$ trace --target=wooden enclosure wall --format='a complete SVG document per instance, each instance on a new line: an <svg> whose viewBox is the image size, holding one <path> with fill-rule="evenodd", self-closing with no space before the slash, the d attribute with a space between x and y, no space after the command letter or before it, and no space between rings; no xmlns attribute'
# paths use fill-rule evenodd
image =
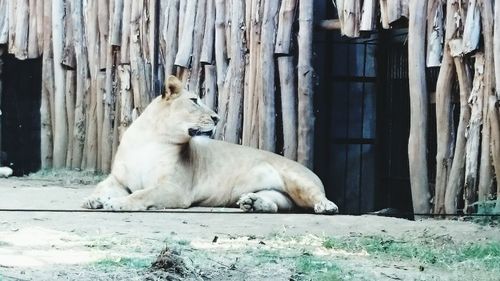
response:
<svg viewBox="0 0 500 281"><path fill-rule="evenodd" d="M358 0L346 1L336 0L340 27L342 35L350 37L361 37L363 31L373 31L377 20L374 11L380 11L381 27L386 29L407 19L408 23L408 42L410 110L410 134L408 146L409 166L414 212L417 213L456 214L459 201L464 203L464 213L500 213L500 114L499 109L500 95L496 85L500 83L500 2L488 0L393 0L365 1ZM431 173L428 169L427 154L428 147L427 128L436 126L436 171ZM460 113L458 124L454 124L452 105L454 83L458 83L459 89L456 94L459 100ZM439 71L435 87L428 87L426 77L426 68L436 67ZM431 99L435 101L435 124L429 124L429 103ZM428 175L435 175L435 186L430 188ZM430 93L427 88L435 88L435 93Z"/></svg>
<svg viewBox="0 0 500 281"><path fill-rule="evenodd" d="M281 1L259 0L110 0L0 0L0 50L9 52L22 60L43 56L41 119L41 162L44 169L57 168L85 169L106 172L110 171L112 159L124 131L160 91L164 79L170 75L176 75L182 79L188 89L200 95L208 106L218 111L221 117L216 138L281 153L310 167L313 162L314 123L313 106L312 31L313 1L285 0ZM277 147L277 135L283 135L283 146ZM298 22L298 31L292 27ZM277 120L284 120L283 124L277 124Z"/></svg>

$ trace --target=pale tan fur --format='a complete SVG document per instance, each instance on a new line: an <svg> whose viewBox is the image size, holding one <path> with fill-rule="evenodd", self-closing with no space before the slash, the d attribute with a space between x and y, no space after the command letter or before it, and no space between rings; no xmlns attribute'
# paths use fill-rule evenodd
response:
<svg viewBox="0 0 500 281"><path fill-rule="evenodd" d="M165 93L154 100L126 131L120 143L113 165L111 174L97 186L93 194L84 201L83 208L102 208L116 210L140 210L170 208L187 208L191 206L238 206L245 211L266 212L288 211L297 206L313 210L317 213L333 214L338 211L337 206L326 198L321 180L311 171L298 163L273 153L211 139L205 136L190 136L196 133L212 134L215 129L218 118L215 112L203 105L195 95L183 89L181 82L172 76L167 79Z"/></svg>

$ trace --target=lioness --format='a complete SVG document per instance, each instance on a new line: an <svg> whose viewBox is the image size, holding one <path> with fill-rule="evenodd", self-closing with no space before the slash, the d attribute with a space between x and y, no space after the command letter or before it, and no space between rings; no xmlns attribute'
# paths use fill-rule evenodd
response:
<svg viewBox="0 0 500 281"><path fill-rule="evenodd" d="M211 139L219 119L217 114L202 104L196 95L184 89L181 82L173 75L167 79L164 93L153 100L144 111L131 125L123 135L115 157L111 173L106 179L98 184L93 194L84 201L83 207L92 209L101 208L113 210L141 210L171 208L187 208L191 206L238 206L243 210L249 212L274 212L291 210L296 206L312 209L319 214L332 214L338 212L338 207L326 198L321 180L312 172L300 164L273 153Z"/></svg>

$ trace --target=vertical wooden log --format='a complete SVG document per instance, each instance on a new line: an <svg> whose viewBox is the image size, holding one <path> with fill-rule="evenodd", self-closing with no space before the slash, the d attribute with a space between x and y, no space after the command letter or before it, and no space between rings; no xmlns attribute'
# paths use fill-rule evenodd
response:
<svg viewBox="0 0 500 281"><path fill-rule="evenodd" d="M497 201L495 209L495 213L500 213L500 131L500 111L498 107L498 103L500 102L500 35L500 2L496 2L494 10L494 51L495 77L496 92L497 106L496 112L490 108L490 113L492 136L492 154L495 171L497 186Z"/></svg>
<svg viewBox="0 0 500 281"><path fill-rule="evenodd" d="M343 10L338 12L343 12L343 23L341 24L342 30L341 29L342 35L349 37L359 37L360 17L360 0L349 0L344 2Z"/></svg>
<svg viewBox="0 0 500 281"><path fill-rule="evenodd" d="M290 54L290 47L292 39L292 26L294 21L295 15L295 11L297 0L284 0L281 4L279 15L279 19L277 33L276 37L275 52L277 54Z"/></svg>
<svg viewBox="0 0 500 281"><path fill-rule="evenodd" d="M112 156L111 163L113 163L118 148L119 142L119 129L120 125L121 107L121 99L119 95L118 94L114 101L115 102L114 106L115 112L114 110L113 123L113 127L112 134L113 132L112 141ZM122 82L117 79L117 83L119 84ZM117 87L120 88L120 86Z"/></svg>
<svg viewBox="0 0 500 281"><path fill-rule="evenodd" d="M120 61L121 64L125 64L130 63L130 53L129 49L130 41L130 27L131 15L132 1L134 0L124 0L123 3L123 17L121 35L121 41L120 45L121 47L120 52L121 56Z"/></svg>
<svg viewBox="0 0 500 281"><path fill-rule="evenodd" d="M229 101L230 91L230 81L232 80L233 72L233 65L229 63L225 77L223 89L222 91L218 93L218 114L220 118L215 136L216 140L217 139L225 140L225 131L227 126L228 114Z"/></svg>
<svg viewBox="0 0 500 281"><path fill-rule="evenodd" d="M468 3L467 13L465 21L463 39L463 48L462 53L467 54L477 49L479 43L481 26L480 19L480 11L477 0L469 0Z"/></svg>
<svg viewBox="0 0 500 281"><path fill-rule="evenodd" d="M97 136L98 138L97 129L97 117L96 113L97 103L97 86L95 81L93 81L89 93L86 100L86 104L88 104L88 107L86 107L86 120L87 126L86 130L85 147L85 161L82 159L82 168L85 168L87 170L94 171L98 170L98 143ZM84 161L86 165L83 165Z"/></svg>
<svg viewBox="0 0 500 281"><path fill-rule="evenodd" d="M475 56L475 75L473 81L473 85L469 100L469 103L471 107L471 116L467 132L466 159L464 193L465 204L464 209L464 213L469 214L474 212L473 204L476 200L477 187L478 181L478 171L480 155L480 133L483 116L482 115L484 84L485 59L483 53L478 52Z"/></svg>
<svg viewBox="0 0 500 281"><path fill-rule="evenodd" d="M41 133L41 169L51 169L53 162L53 137L52 128L53 124L52 120L50 96L54 91L54 74L52 45L51 16L52 16L51 11L52 5L51 1L43 1L43 22L45 23L43 35L43 47L42 70L41 102L40 111Z"/></svg>
<svg viewBox="0 0 500 281"><path fill-rule="evenodd" d="M76 61L74 45L73 31L73 24L71 15L73 7L75 4L76 0L66 0L64 10L65 8L64 25L64 42L63 55L61 63L65 68L65 94L66 114L68 129L68 145L66 153L66 168L71 168L73 151L73 143L74 141L73 134L75 111L76 87L76 72L74 71L76 67ZM75 168L79 168L79 166Z"/></svg>
<svg viewBox="0 0 500 281"><path fill-rule="evenodd" d="M500 106L499 102L495 96L489 96L489 114L491 134L491 152L493 163L494 170L496 175L496 189L497 201L495 209L495 213L500 213L500 159L500 109L499 111Z"/></svg>
<svg viewBox="0 0 500 281"><path fill-rule="evenodd" d="M2 105L1 100L2 102L2 79L0 79L0 151L2 151L2 111L1 112ZM3 46L1 47L0 48L0 77L2 77L3 65L3 57L2 57L4 50ZM1 4L0 2L0 6L1 8Z"/></svg>
<svg viewBox="0 0 500 281"><path fill-rule="evenodd" d="M151 0L146 0L140 3L142 14L140 22L140 38L142 54L145 64L146 77L148 78L147 85L149 85L149 67L151 62L150 41L150 17L151 14L150 7Z"/></svg>
<svg viewBox="0 0 500 281"><path fill-rule="evenodd" d="M65 75L63 67L61 64L63 52L64 33L63 24L65 14L64 9L64 0L52 0L52 39L54 59L54 108L55 118L53 163L53 167L57 169L64 167L66 163L66 157L68 142L68 127L66 118L65 95Z"/></svg>
<svg viewBox="0 0 500 281"><path fill-rule="evenodd" d="M225 35L225 9L224 0L215 0L216 9L215 32L215 57L217 72L217 79L218 91L219 95L223 92L224 82L228 65L227 60L227 53ZM220 112L220 106L219 109Z"/></svg>
<svg viewBox="0 0 500 281"><path fill-rule="evenodd" d="M117 52L109 40L106 43L107 52L106 57L106 72L104 104L104 108L102 132L102 145L101 162L102 160L101 168L104 173L109 173L111 169L112 157L113 133L113 117L112 115L116 88L115 79L117 60ZM110 14L108 19L113 19L114 2L110 2L109 10ZM112 25L108 24L108 34L111 34ZM139 1L134 1L135 3Z"/></svg>
<svg viewBox="0 0 500 281"><path fill-rule="evenodd" d="M493 49L494 56L495 78L496 92L497 100L500 100L500 44L500 2L495 3L494 18L494 34L493 43L494 51ZM500 175L497 175L497 179L500 178ZM497 181L500 182L500 180Z"/></svg>
<svg viewBox="0 0 500 281"><path fill-rule="evenodd" d="M140 114L149 103L149 95L147 83L147 76L145 68L144 55L142 45L140 40L141 30L142 10L142 5L140 1L133 1L132 5L130 29L131 34L130 35L130 52L131 74L132 83L134 98L134 106Z"/></svg>
<svg viewBox="0 0 500 281"><path fill-rule="evenodd" d="M97 164L98 170L102 171L103 155L102 156L103 146L103 138L104 110L104 102L106 83L106 73L105 75L108 46L109 18L109 5L108 1L97 1L98 5L98 15L99 45L99 70L97 82L97 102L96 106L97 128L97 137L98 157Z"/></svg>
<svg viewBox="0 0 500 281"><path fill-rule="evenodd" d="M185 68L188 68L190 64L193 45L193 36L195 24L196 14L196 9L198 0L192 0L187 2L186 7L186 13L182 19L183 21L182 35L179 41L179 46L175 61L175 65L181 66Z"/></svg>
<svg viewBox="0 0 500 281"><path fill-rule="evenodd" d="M194 92L195 94L200 95L200 87L201 73L202 69L200 60L203 42L204 33L205 27L205 22L206 0L197 0L198 2L196 14L195 27L193 37L193 42L191 62L191 76L189 81L187 85L189 90Z"/></svg>
<svg viewBox="0 0 500 281"><path fill-rule="evenodd" d="M399 0L402 2L400 3L401 9L401 16L403 16L407 18L409 18L409 0Z"/></svg>
<svg viewBox="0 0 500 281"><path fill-rule="evenodd" d="M390 24L396 21L401 17L402 13L401 0L386 0L387 4L387 19L389 23Z"/></svg>
<svg viewBox="0 0 500 281"><path fill-rule="evenodd" d="M234 143L240 143L242 124L242 112L243 90L245 63L245 52L246 48L245 41L245 30L246 30L244 17L245 13L244 0L232 0L231 27L231 43L233 44L231 48L231 60L233 75L232 73L232 78L229 82L229 97L228 116L225 134L224 135L226 141ZM274 39L272 42L272 46L271 53L274 46Z"/></svg>
<svg viewBox="0 0 500 281"><path fill-rule="evenodd" d="M9 33L9 7L8 0L0 0L0 44L6 44L8 43Z"/></svg>
<svg viewBox="0 0 500 281"><path fill-rule="evenodd" d="M17 21L15 27L15 35L14 48L12 53L14 54L16 58L23 60L28 57L28 42L29 20L29 4L28 0L16 0L16 16L15 20Z"/></svg>
<svg viewBox="0 0 500 281"><path fill-rule="evenodd" d="M153 65L157 63L153 61L154 46L153 45L156 39L152 38L154 34L153 28L154 14L154 0L145 0L142 4L142 15L140 19L140 30L141 53L144 64L144 76L143 81L146 91L139 93L143 96L142 100L144 109L148 105L153 96L152 89Z"/></svg>
<svg viewBox="0 0 500 281"><path fill-rule="evenodd" d="M39 56L38 41L37 24L43 24L37 22L38 18L41 17L37 13L37 4L38 0L29 0L29 10L28 14L29 18L29 22L27 46L27 58L36 58Z"/></svg>
<svg viewBox="0 0 500 281"><path fill-rule="evenodd" d="M216 67L213 65L208 64L204 66L205 82L205 92L202 99L206 106L213 110L215 110L216 106L216 97L217 85L216 80Z"/></svg>
<svg viewBox="0 0 500 281"><path fill-rule="evenodd" d="M104 111L104 98L106 90L106 75L105 71L100 71L97 73L96 94L96 108L97 130L97 145L98 149L97 154L97 170L103 172L102 164L103 154L102 156L103 150L103 141L102 143L103 135Z"/></svg>
<svg viewBox="0 0 500 281"><path fill-rule="evenodd" d="M161 93L159 82L160 77L159 68L159 41L159 26L161 21L159 17L160 15L160 5L159 1L155 0L149 0L149 38L150 60L151 64L149 68L151 72L150 76L149 95L149 100L151 100Z"/></svg>
<svg viewBox="0 0 500 281"><path fill-rule="evenodd" d="M283 130L283 155L288 158L293 160L297 160L297 107L294 69L293 56L284 56L278 58L278 65L280 82L281 98L282 118L283 122L282 126Z"/></svg>
<svg viewBox="0 0 500 281"><path fill-rule="evenodd" d="M178 38L177 34L178 30L179 14L179 10L180 0L173 0L169 1L168 12L168 21L166 30L166 34L164 36L166 44L165 45L165 55L164 70L165 72L164 77L168 77L174 73L174 65L175 57L177 52Z"/></svg>
<svg viewBox="0 0 500 281"><path fill-rule="evenodd" d="M228 59L231 59L232 49L231 51L232 46L231 37L231 30L232 22L231 24L232 16L232 1L224 1L225 3L225 22L226 30L225 28L226 46Z"/></svg>
<svg viewBox="0 0 500 281"><path fill-rule="evenodd" d="M204 64L212 64L214 60L214 54L213 56L214 48L215 24L215 0L208 0L207 4L206 13L206 20L204 33L202 49L200 58L200 62Z"/></svg>
<svg viewBox="0 0 500 281"><path fill-rule="evenodd" d="M99 70L99 44L98 9L98 1L88 1L86 6L84 6L86 16L84 18L85 30L88 58L88 66L90 75L89 86L89 92L85 100L86 112L86 133L84 151L85 158L82 159L82 168L93 171L98 170L98 160L100 156L99 151L99 136L97 120L98 93L98 87L97 83ZM83 159L85 159L85 165L83 165Z"/></svg>
<svg viewBox="0 0 500 281"><path fill-rule="evenodd" d="M44 24L45 26L44 17L44 1L42 0L36 0L36 12L37 16L36 25L36 34L38 47L38 55L42 54L44 41Z"/></svg>
<svg viewBox="0 0 500 281"><path fill-rule="evenodd" d="M372 31L374 30L376 26L375 22L376 18L376 9L377 5L375 0L364 0L361 12L360 31Z"/></svg>
<svg viewBox="0 0 500 281"><path fill-rule="evenodd" d="M314 125L315 121L314 112L314 95L313 80L314 70L312 66L313 17L313 1L300 0L299 5L299 12L298 55L298 61L297 72L298 78L297 82L298 86L298 139L297 158L298 162L310 168L313 168L314 158L313 150L314 146Z"/></svg>
<svg viewBox="0 0 500 281"><path fill-rule="evenodd" d="M113 18L111 19L110 40L110 44L114 46L119 46L121 45L122 37L122 22L123 18L124 0L115 0Z"/></svg>
<svg viewBox="0 0 500 281"><path fill-rule="evenodd" d="M64 42L63 57L61 62L66 68L74 70L76 67L76 61L74 44L73 31L74 31L72 18L71 15L72 6L74 6L76 0L66 0L65 11L68 16L65 16L64 21L64 28L65 32L64 37Z"/></svg>
<svg viewBox="0 0 500 281"><path fill-rule="evenodd" d="M293 160L297 160L297 120L296 97L296 91L295 86L293 56L284 56L277 58L280 83L282 116L283 140L283 155L288 158ZM295 12L296 0L289 0L282 3L280 10L279 22L275 49L275 53L284 54L290 54L290 45L292 33L292 28Z"/></svg>
<svg viewBox="0 0 500 281"><path fill-rule="evenodd" d="M249 30L250 28L249 47L250 51L248 61L248 86L244 95L244 107L243 130L242 144L248 146L259 148L259 106L262 88L258 80L260 76L260 60L261 38L261 31L263 8L264 6L262 0L253 0L252 3L251 16Z"/></svg>
<svg viewBox="0 0 500 281"><path fill-rule="evenodd" d="M383 29L388 29L390 28L388 16L388 6L387 1L389 0L379 0L380 14L380 19L382 26Z"/></svg>
<svg viewBox="0 0 500 281"><path fill-rule="evenodd" d="M132 122L133 98L131 91L130 70L130 65L119 65L118 69L120 84L120 110L119 121L118 136L120 140L126 130Z"/></svg>
<svg viewBox="0 0 500 281"><path fill-rule="evenodd" d="M338 0L334 3L336 3L337 12L339 20L339 22L341 33L344 31L342 31L344 28L344 12L343 14L345 0ZM387 1L385 0L379 0L382 1ZM382 6L382 3L381 4Z"/></svg>
<svg viewBox="0 0 500 281"><path fill-rule="evenodd" d="M454 61L460 88L460 111L459 124L457 129L455 150L448 183L446 188L444 205L445 205L445 214L455 214L457 211L458 199L459 195L463 188L465 176L465 161L466 139L466 131L470 116L470 108L468 104L468 99L471 92L471 81L470 76L466 68L467 67L462 57L454 57Z"/></svg>
<svg viewBox="0 0 500 281"><path fill-rule="evenodd" d="M442 0L429 0L428 5L427 33L427 61L426 63L427 67L435 67L441 65L441 59L443 50L444 32L444 23L443 21L444 17L443 4Z"/></svg>
<svg viewBox="0 0 500 281"><path fill-rule="evenodd" d="M451 144L452 140L451 105L452 84L455 72L453 59L450 52L449 42L453 37L456 31L455 16L458 10L458 2L455 0L447 0L446 30L445 37L445 47L443 51L443 56L436 86L436 117L437 139L436 168L436 179L434 201L434 214L445 214L444 203L447 184L449 176L449 169L451 168L452 158Z"/></svg>
<svg viewBox="0 0 500 281"><path fill-rule="evenodd" d="M44 55L42 63L42 73L43 73L40 114L41 128L41 169L51 169L53 166L53 133L51 116L50 99L50 93L53 92L53 60L49 57L49 53L48 49L44 48Z"/></svg>
<svg viewBox="0 0 500 281"><path fill-rule="evenodd" d="M83 150L85 143L86 128L85 107L85 101L86 97L89 93L89 79L88 60L87 45L85 39L85 29L83 17L83 7L82 1L74 1L73 4L71 17L72 21L75 52L77 66L76 71L76 92L75 115L75 121L73 129L73 140L72 167L75 168L82 168ZM93 151L89 153L95 154L97 152Z"/></svg>
<svg viewBox="0 0 500 281"><path fill-rule="evenodd" d="M414 213L419 214L425 214L430 212L429 193L426 152L427 146L427 116L428 108L425 71L425 39L427 1L418 0L409 0L410 12L408 38L408 53L409 75L410 103L410 133L408 147L410 178L413 207Z"/></svg>
<svg viewBox="0 0 500 281"><path fill-rule="evenodd" d="M493 42L493 11L492 2L488 0L480 0L480 5L482 30L484 45L485 67L484 71L483 114L483 125L481 143L481 157L479 171L478 200L481 203L487 200L493 185L491 150L491 143L490 145L491 137L490 123L489 116L489 97L495 94L495 78L494 65ZM483 209L477 210L482 213Z"/></svg>
<svg viewBox="0 0 500 281"><path fill-rule="evenodd" d="M66 89L65 87L66 95L65 99L66 105L66 109L68 124L69 132L68 143L68 147L66 155L66 168L72 168L73 145L74 141L73 131L75 118L75 109L76 87L76 83L77 83L75 70L69 68L66 72ZM79 168L79 164L78 166L73 168Z"/></svg>
<svg viewBox="0 0 500 281"><path fill-rule="evenodd" d="M108 40L109 30L109 24L110 10L108 1L98 1L98 22L100 38L100 56L99 69L104 70L106 67L108 49L107 46L109 39ZM141 0L137 2L142 2Z"/></svg>
<svg viewBox="0 0 500 281"><path fill-rule="evenodd" d="M270 151L275 151L275 102L274 98L275 92L275 68L274 51L278 12L279 8L279 1L265 1L262 23L261 43L260 56L261 70L259 82L262 88L260 100L261 100L259 108L259 118L261 125L259 128L259 148Z"/></svg>
<svg viewBox="0 0 500 281"><path fill-rule="evenodd" d="M186 13L187 1L189 0L180 0L179 5L178 25L178 36L176 41L179 42L182 38L183 34L184 18ZM169 76L164 76L167 77Z"/></svg>
<svg viewBox="0 0 500 281"><path fill-rule="evenodd" d="M8 1L8 19L9 17L8 23L9 27L8 28L8 53L14 53L14 48L15 38L17 17L16 13L17 1L10 0L6 0Z"/></svg>

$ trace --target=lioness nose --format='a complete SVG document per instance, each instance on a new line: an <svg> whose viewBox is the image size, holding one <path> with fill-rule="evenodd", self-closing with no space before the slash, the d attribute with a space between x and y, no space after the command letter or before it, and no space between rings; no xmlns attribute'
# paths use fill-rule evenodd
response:
<svg viewBox="0 0 500 281"><path fill-rule="evenodd" d="M219 121L221 119L216 115L212 115L211 118L215 124L216 126Z"/></svg>

